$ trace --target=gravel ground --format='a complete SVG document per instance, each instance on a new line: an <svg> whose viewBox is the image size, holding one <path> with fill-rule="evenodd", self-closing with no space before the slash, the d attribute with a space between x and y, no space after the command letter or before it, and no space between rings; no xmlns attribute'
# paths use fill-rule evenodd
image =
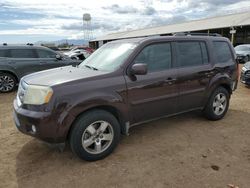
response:
<svg viewBox="0 0 250 188"><path fill-rule="evenodd" d="M17 131L12 119L12 102L16 93L6 94L0 94L0 187L88 187L152 187L203 188L209 187L214 188L226 188L230 184L236 185L242 188L250 188L250 89L239 83L238 89L232 97L229 111L224 119L216 122L206 120L198 113L190 113L145 124L131 129L129 137L124 136L115 152L104 160L93 162L88 162L82 161L73 155L68 147L62 153L50 146L31 137L24 135Z"/></svg>

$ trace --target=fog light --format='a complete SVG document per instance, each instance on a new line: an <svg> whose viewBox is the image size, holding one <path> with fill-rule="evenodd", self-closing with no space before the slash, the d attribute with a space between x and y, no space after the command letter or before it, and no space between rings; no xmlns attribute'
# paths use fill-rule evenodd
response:
<svg viewBox="0 0 250 188"><path fill-rule="evenodd" d="M36 133L36 129L35 125L31 125L33 126L31 128L33 133Z"/></svg>

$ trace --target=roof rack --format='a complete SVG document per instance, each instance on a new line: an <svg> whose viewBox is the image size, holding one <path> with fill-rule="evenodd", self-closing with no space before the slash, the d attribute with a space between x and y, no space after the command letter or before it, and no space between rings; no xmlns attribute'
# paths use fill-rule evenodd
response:
<svg viewBox="0 0 250 188"><path fill-rule="evenodd" d="M177 33L173 33L173 36L208 36L221 37L221 35L217 33L198 33L184 32L179 32Z"/></svg>
<svg viewBox="0 0 250 188"><path fill-rule="evenodd" d="M33 44L32 43L28 43L25 45L33 46Z"/></svg>
<svg viewBox="0 0 250 188"><path fill-rule="evenodd" d="M7 43L3 43L3 46L7 46Z"/></svg>

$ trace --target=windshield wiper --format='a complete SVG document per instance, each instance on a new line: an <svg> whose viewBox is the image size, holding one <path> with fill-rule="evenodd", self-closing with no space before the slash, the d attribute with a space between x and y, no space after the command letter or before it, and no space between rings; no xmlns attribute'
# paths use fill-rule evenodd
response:
<svg viewBox="0 0 250 188"><path fill-rule="evenodd" d="M86 67L93 70L99 70L97 68L87 65L83 65Z"/></svg>

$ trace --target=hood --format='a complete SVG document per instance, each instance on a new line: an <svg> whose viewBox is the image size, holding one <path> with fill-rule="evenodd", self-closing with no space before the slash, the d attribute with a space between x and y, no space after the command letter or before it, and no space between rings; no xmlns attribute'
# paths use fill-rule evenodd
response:
<svg viewBox="0 0 250 188"><path fill-rule="evenodd" d="M244 68L245 67L250 70L250 62L248 62L244 64Z"/></svg>
<svg viewBox="0 0 250 188"><path fill-rule="evenodd" d="M245 51L236 51L237 56L238 55L242 55L246 56L249 52Z"/></svg>
<svg viewBox="0 0 250 188"><path fill-rule="evenodd" d="M57 85L68 82L86 78L93 77L101 75L106 74L106 72L92 70L87 68L80 68L69 66L59 68L51 69L35 73L23 77L23 80L28 84L38 85L51 86Z"/></svg>

